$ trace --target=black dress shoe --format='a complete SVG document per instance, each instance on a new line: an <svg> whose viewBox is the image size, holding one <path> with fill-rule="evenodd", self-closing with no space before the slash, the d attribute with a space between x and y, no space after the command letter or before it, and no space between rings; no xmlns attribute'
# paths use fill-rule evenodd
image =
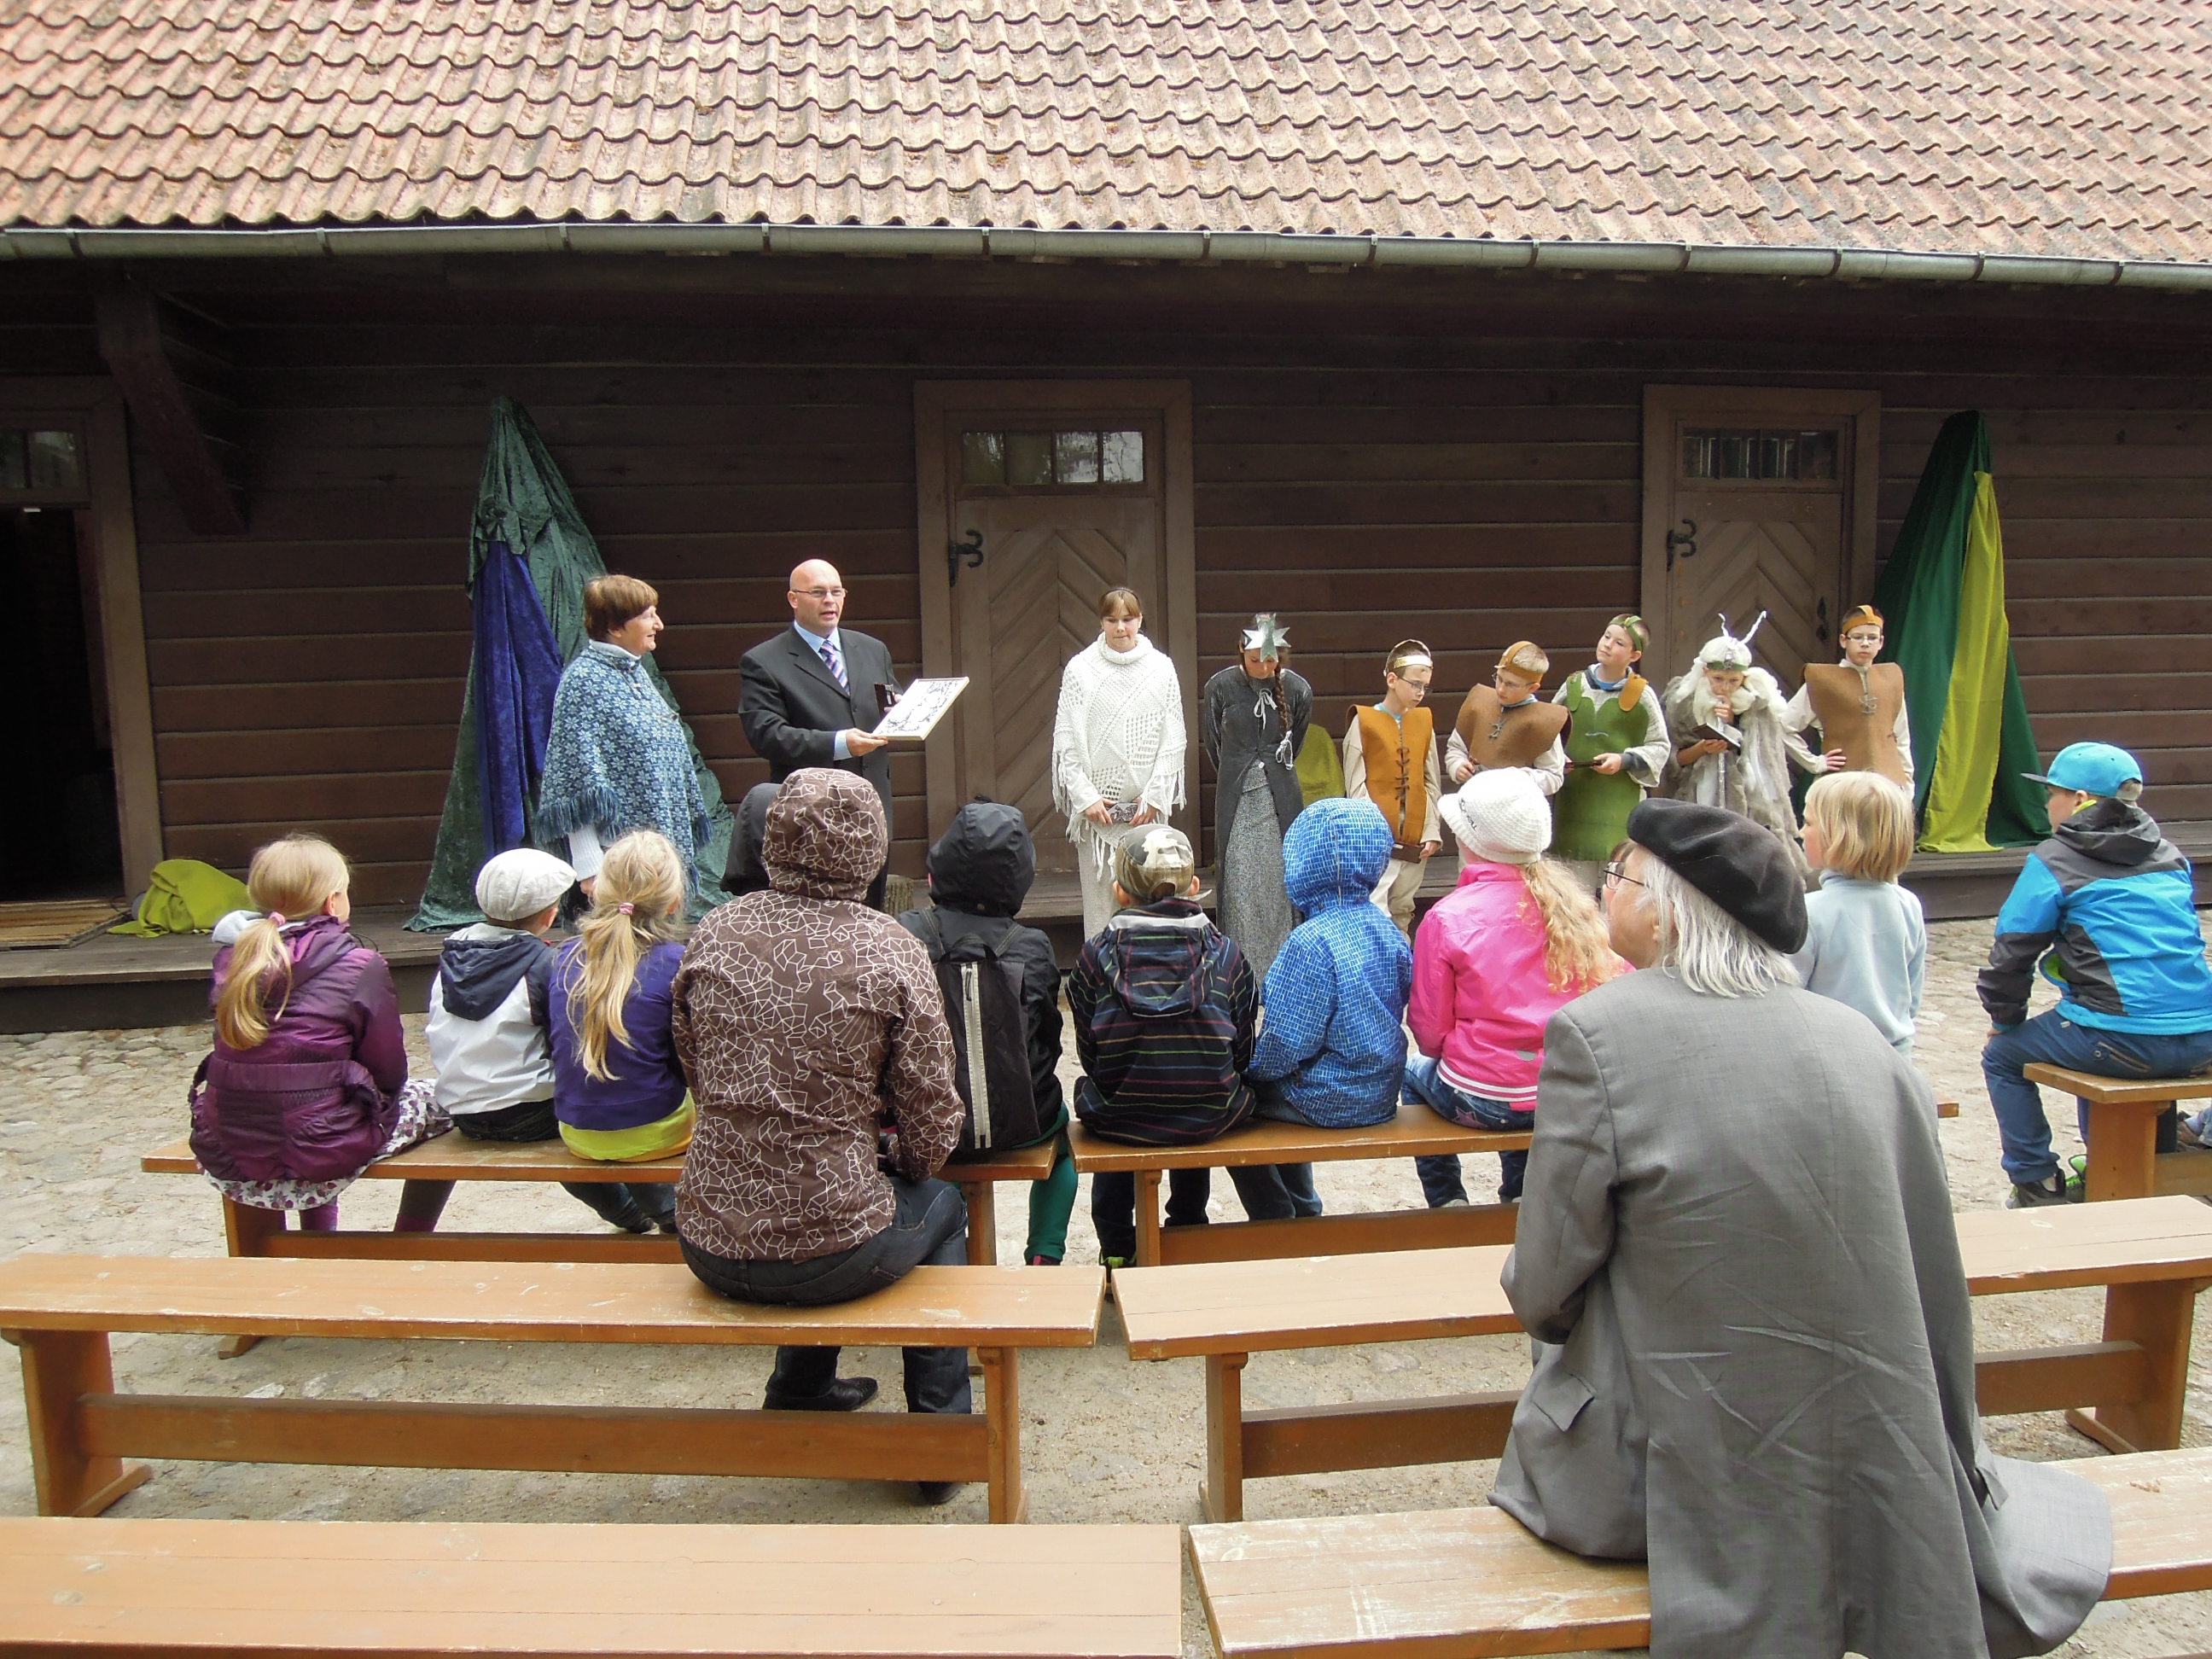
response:
<svg viewBox="0 0 2212 1659"><path fill-rule="evenodd" d="M763 1409L780 1411L850 1412L857 1410L875 1398L879 1388L875 1379L866 1377L836 1378L822 1394L808 1396L781 1395L771 1389L765 1395Z"/></svg>
<svg viewBox="0 0 2212 1659"><path fill-rule="evenodd" d="M919 1501L923 1506L938 1507L949 1503L961 1490L965 1483L955 1481L923 1481L915 1483Z"/></svg>

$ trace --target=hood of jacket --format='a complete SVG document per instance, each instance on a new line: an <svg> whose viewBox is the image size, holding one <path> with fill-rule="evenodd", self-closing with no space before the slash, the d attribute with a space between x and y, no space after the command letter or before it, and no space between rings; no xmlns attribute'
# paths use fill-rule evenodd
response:
<svg viewBox="0 0 2212 1659"><path fill-rule="evenodd" d="M1118 912L1108 924L1114 959L1109 969L1122 1002L1139 1018L1178 1018L1192 1014L1203 1002L1210 955L1220 938L1195 900L1170 899Z"/></svg>
<svg viewBox="0 0 2212 1659"><path fill-rule="evenodd" d="M784 781L767 815L762 858L775 890L826 899L856 900L864 895L888 856L888 834L883 806L872 784L856 774L825 768L807 768L793 772Z"/></svg>
<svg viewBox="0 0 2212 1659"><path fill-rule="evenodd" d="M2150 861L2165 841L2158 823L2137 805L2102 798L2054 828L2053 838L2092 860L2130 869Z"/></svg>
<svg viewBox="0 0 2212 1659"><path fill-rule="evenodd" d="M1366 902L1382 878L1391 857L1392 840L1387 820L1372 800L1339 798L1318 800L1298 813L1285 836L1283 848L1286 891L1293 905L1305 916L1356 902Z"/></svg>
<svg viewBox="0 0 2212 1659"><path fill-rule="evenodd" d="M1035 880L1035 849L1020 810L1010 805L979 801L963 805L945 832L929 850L927 865L933 896L939 906L987 916L1012 918L1018 913Z"/></svg>
<svg viewBox="0 0 2212 1659"><path fill-rule="evenodd" d="M448 939L440 954L438 969L441 1000L449 1014L472 1022L488 1018L505 1002L517 982L528 975L542 981L550 975L554 952L544 942L526 930L504 928L488 923L462 930Z"/></svg>

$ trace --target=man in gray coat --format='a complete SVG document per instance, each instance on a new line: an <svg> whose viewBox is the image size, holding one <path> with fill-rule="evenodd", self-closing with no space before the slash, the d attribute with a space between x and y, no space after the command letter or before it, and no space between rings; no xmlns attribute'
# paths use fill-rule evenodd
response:
<svg viewBox="0 0 2212 1659"><path fill-rule="evenodd" d="M2112 1559L2110 1515L2100 1492L2069 1474L1991 1455L1978 1432L1971 1316L1929 1087L1857 1012L1799 989L1787 957L1806 932L1802 890L1778 837L1738 815L1690 803L1653 799L1630 817L1632 850L1605 890L1613 946L1639 969L1568 1005L1549 1021L1526 1188L1504 1285L1540 1355L1517 1410L1492 1500L1545 1539L1586 1555L1649 1559L1655 1659L1982 1659L2045 1653L2066 1640L2100 1598Z"/></svg>

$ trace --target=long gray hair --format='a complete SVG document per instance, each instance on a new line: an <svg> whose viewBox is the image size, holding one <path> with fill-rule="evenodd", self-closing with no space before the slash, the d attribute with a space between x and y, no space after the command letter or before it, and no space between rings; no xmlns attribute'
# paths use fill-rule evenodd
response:
<svg viewBox="0 0 2212 1659"><path fill-rule="evenodd" d="M1643 864L1641 902L1656 909L1658 920L1659 966L1698 994L1727 998L1758 997L1777 985L1795 986L1802 980L1790 957L1757 937L1655 855L1647 855Z"/></svg>

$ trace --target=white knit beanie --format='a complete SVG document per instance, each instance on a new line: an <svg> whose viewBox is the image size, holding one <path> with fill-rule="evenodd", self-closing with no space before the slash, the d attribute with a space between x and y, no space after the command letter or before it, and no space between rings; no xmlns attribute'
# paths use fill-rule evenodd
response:
<svg viewBox="0 0 2212 1659"><path fill-rule="evenodd" d="M1471 860L1518 866L1532 862L1548 848L1553 835L1549 807L1532 774L1527 768L1503 768L1480 771L1441 803L1441 814Z"/></svg>

